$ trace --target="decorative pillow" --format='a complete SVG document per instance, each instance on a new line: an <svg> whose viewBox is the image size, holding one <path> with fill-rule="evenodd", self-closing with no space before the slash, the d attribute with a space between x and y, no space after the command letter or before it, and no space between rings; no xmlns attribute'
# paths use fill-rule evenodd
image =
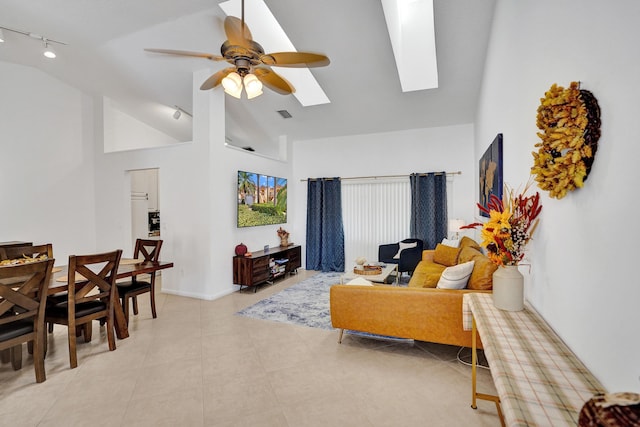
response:
<svg viewBox="0 0 640 427"><path fill-rule="evenodd" d="M474 240L466 236L464 236L460 241L459 247L462 248L469 246L475 248L480 251L480 247L478 243Z"/></svg>
<svg viewBox="0 0 640 427"><path fill-rule="evenodd" d="M375 286L370 281L365 279L361 277L357 277L353 279L346 283L348 285L358 285L371 286Z"/></svg>
<svg viewBox="0 0 640 427"><path fill-rule="evenodd" d="M441 276L440 274L428 274L424 277L423 284L423 288L436 288Z"/></svg>
<svg viewBox="0 0 640 427"><path fill-rule="evenodd" d="M466 247L461 250L459 257L459 263L466 262L471 260L475 260L475 266L468 282L468 289L479 290L492 290L492 284L493 274L498 267L485 255L478 250L472 247Z"/></svg>
<svg viewBox="0 0 640 427"><path fill-rule="evenodd" d="M445 289L463 289L465 288L474 268L475 261L470 261L450 267L447 267L442 274L436 288Z"/></svg>
<svg viewBox="0 0 640 427"><path fill-rule="evenodd" d="M397 253L393 257L393 259L400 259L401 252L406 249L414 248L417 246L417 242L407 243L399 242L399 249Z"/></svg>
<svg viewBox="0 0 640 427"><path fill-rule="evenodd" d="M440 242L444 245L452 247L458 248L460 244L460 240L455 239L451 239L443 238L442 242Z"/></svg>
<svg viewBox="0 0 640 427"><path fill-rule="evenodd" d="M456 265L458 261L458 257L460 250L459 248L449 246L442 244L437 244L434 252L433 259L435 263L447 266L452 266Z"/></svg>

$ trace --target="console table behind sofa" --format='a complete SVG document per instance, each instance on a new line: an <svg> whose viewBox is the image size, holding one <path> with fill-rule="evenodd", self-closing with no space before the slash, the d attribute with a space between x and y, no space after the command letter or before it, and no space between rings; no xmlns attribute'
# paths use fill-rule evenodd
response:
<svg viewBox="0 0 640 427"><path fill-rule="evenodd" d="M476 398L494 401L504 424L511 426L546 426L577 425L581 408L594 394L604 392L604 388L539 315L528 305L523 311L513 312L500 310L493 307L492 294L468 293L463 296L463 328L471 331L475 339L477 328L498 394L494 396L476 393L476 350L473 346L472 389L472 407L476 408Z"/></svg>

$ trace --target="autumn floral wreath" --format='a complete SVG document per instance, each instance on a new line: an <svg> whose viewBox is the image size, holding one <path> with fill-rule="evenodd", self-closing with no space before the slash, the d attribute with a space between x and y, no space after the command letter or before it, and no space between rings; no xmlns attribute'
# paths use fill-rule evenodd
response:
<svg viewBox="0 0 640 427"><path fill-rule="evenodd" d="M567 89L554 83L546 93L537 111L537 126L541 131L537 133L541 141L534 146L539 147L538 152L533 152L534 162L531 172L535 177L538 187L549 192L550 197L561 199L569 192L582 187L591 169L600 135L600 109L597 101L591 92L581 89L579 82L572 82Z"/></svg>

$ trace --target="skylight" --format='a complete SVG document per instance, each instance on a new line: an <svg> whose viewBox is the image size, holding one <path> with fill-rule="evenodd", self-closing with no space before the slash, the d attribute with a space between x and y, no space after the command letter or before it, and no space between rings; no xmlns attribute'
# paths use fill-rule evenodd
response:
<svg viewBox="0 0 640 427"><path fill-rule="evenodd" d="M438 88L438 79L435 40L433 0L381 0L398 72L403 92Z"/></svg>
<svg viewBox="0 0 640 427"><path fill-rule="evenodd" d="M264 47L265 53L297 51L295 47L267 6L262 0L245 0L245 21L252 34L254 40ZM330 101L308 68L295 68L273 67L275 71L291 83L296 89L293 94L303 106L309 106L330 103ZM241 0L229 0L218 4L227 16L241 17Z"/></svg>

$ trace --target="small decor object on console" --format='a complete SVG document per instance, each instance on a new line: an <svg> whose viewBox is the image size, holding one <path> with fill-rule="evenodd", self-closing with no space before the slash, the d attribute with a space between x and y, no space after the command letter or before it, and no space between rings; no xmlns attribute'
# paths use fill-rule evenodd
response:
<svg viewBox="0 0 640 427"><path fill-rule="evenodd" d="M235 247L235 254L238 256L244 256L247 252L248 251L247 246L242 243L241 243Z"/></svg>
<svg viewBox="0 0 640 427"><path fill-rule="evenodd" d="M473 223L461 228L471 228L482 227L481 234L483 240L481 246L486 247L489 259L500 267L493 275L493 293L494 305L498 308L510 311L518 311L523 309L524 299L523 287L524 279L517 266L524 256L524 250L527 244L531 239L539 221L538 217L542 209L538 192L531 196L525 196L532 183L530 180L521 193L515 194L514 190L505 186L504 201L499 200L496 196L492 196L487 207L478 204L479 209L489 215L489 220L485 223Z"/></svg>
<svg viewBox="0 0 640 427"><path fill-rule="evenodd" d="M561 199L569 192L582 187L592 167L600 134L600 110L597 100L590 91L580 89L579 82L571 82L570 87L566 89L555 84L546 92L537 111L537 127L542 130L537 134L542 141L536 144L538 152L533 152L534 164L531 170L540 188L549 192L550 197Z"/></svg>
<svg viewBox="0 0 640 427"><path fill-rule="evenodd" d="M289 233L281 227L276 231L278 235L281 240L280 246L282 247L286 247L289 245L288 241Z"/></svg>

